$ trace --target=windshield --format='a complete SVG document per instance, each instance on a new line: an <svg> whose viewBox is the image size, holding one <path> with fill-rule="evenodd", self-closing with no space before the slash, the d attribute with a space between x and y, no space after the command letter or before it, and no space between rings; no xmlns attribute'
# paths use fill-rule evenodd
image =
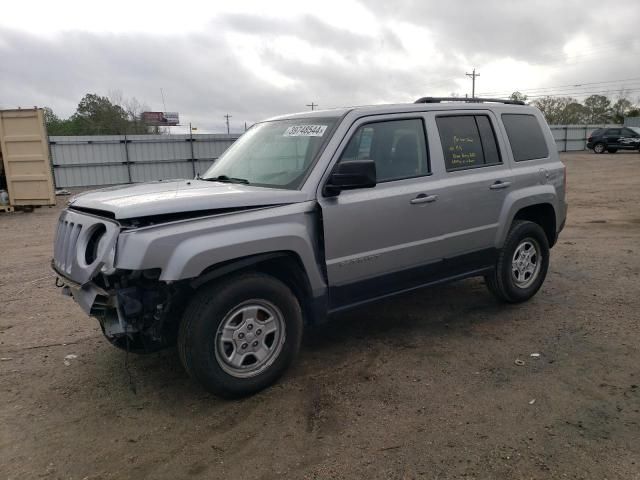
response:
<svg viewBox="0 0 640 480"><path fill-rule="evenodd" d="M254 184L252 185L291 189L299 189L313 164L320 150L338 119L334 117L319 117L313 118L272 121L256 124L238 139L203 175L201 179Z"/></svg>

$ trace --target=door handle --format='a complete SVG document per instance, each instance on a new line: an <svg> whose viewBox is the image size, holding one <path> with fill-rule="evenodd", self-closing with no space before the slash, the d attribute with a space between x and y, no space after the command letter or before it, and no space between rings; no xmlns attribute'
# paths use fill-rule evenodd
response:
<svg viewBox="0 0 640 480"><path fill-rule="evenodd" d="M436 195L432 195L420 194L410 201L411 204L416 204L431 203L437 200L438 196Z"/></svg>
<svg viewBox="0 0 640 480"><path fill-rule="evenodd" d="M488 187L492 190L498 190L508 188L511 184L511 182L506 182L498 180Z"/></svg>

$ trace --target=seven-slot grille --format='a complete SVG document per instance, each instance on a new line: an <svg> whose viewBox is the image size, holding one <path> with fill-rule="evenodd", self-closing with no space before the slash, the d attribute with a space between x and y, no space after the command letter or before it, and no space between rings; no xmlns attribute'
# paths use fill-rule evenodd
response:
<svg viewBox="0 0 640 480"><path fill-rule="evenodd" d="M76 250L78 239L83 227L82 224L72 222L61 219L58 223L54 248L54 261L56 268L65 273L70 274L74 260L74 258L77 254Z"/></svg>

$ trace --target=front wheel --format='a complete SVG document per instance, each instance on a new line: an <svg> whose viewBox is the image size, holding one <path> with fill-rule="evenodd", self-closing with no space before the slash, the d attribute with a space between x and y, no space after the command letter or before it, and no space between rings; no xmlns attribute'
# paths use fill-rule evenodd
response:
<svg viewBox="0 0 640 480"><path fill-rule="evenodd" d="M178 335L178 347L182 363L189 375L203 385L205 389L224 397L238 397L252 394L272 384L287 368L298 352L302 337L303 325L302 313L297 299L286 285L273 277L263 274L254 273L235 276L222 282L205 285L198 291L185 311Z"/></svg>
<svg viewBox="0 0 640 480"><path fill-rule="evenodd" d="M528 221L515 221L510 230L504 245L498 257L494 271L485 277L488 288L498 299L511 303L518 303L530 299L540 288L545 280L549 264L549 250L548 241L543 230L538 224Z"/></svg>

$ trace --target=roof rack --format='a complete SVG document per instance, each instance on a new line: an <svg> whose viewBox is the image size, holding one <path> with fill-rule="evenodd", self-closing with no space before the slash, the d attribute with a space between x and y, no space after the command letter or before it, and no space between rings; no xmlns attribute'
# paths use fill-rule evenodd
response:
<svg viewBox="0 0 640 480"><path fill-rule="evenodd" d="M485 98L471 97L473 98L463 97L422 97L417 100L413 103L439 103L445 101L452 101L470 103L481 103L488 102L508 104L517 105L525 105L524 101L507 99Z"/></svg>

